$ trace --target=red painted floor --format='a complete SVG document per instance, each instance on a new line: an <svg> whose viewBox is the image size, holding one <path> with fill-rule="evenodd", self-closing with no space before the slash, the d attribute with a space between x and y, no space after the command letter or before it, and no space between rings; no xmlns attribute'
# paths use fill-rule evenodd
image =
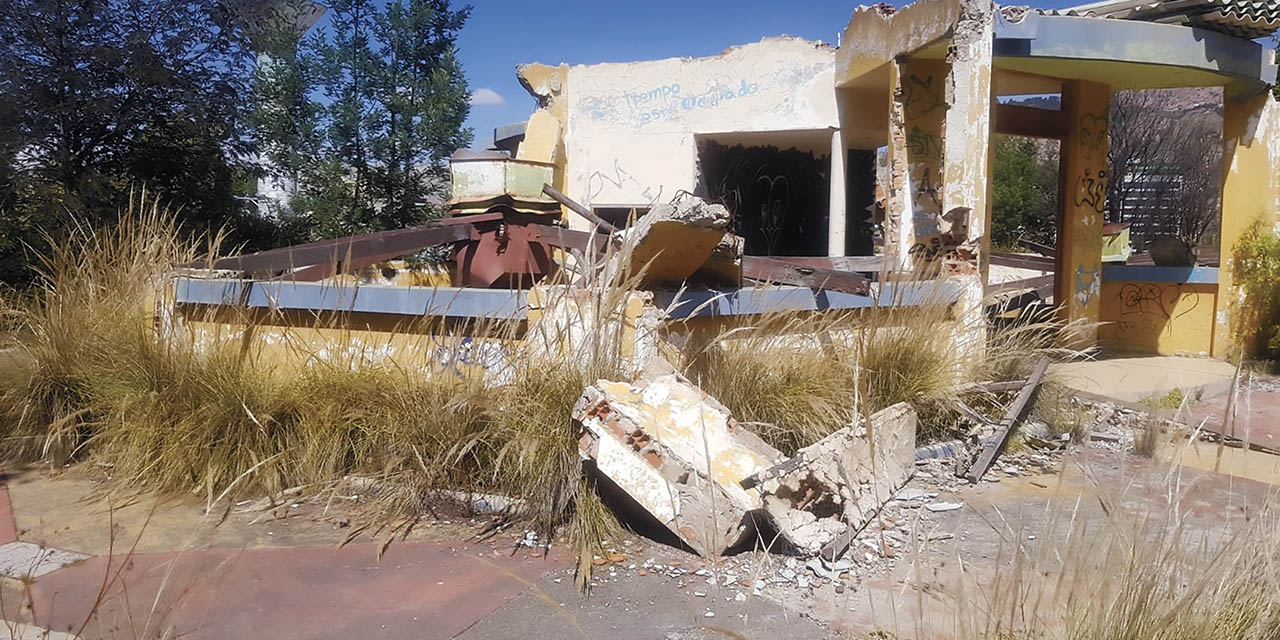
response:
<svg viewBox="0 0 1280 640"><path fill-rule="evenodd" d="M1241 394L1236 400L1238 404L1234 428L1227 428L1226 432L1230 435L1243 439L1247 429L1252 442L1280 450L1280 393L1260 392L1256 391L1250 394ZM1217 432L1221 432L1227 400L1227 396L1223 395L1197 403L1190 411L1190 417L1186 422L1192 426L1198 426L1205 419L1205 428Z"/></svg>
<svg viewBox="0 0 1280 640"><path fill-rule="evenodd" d="M14 517L10 498L7 487L7 482L3 474L0 474L0 544L4 544L18 540L16 528L16 523Z"/></svg>
<svg viewBox="0 0 1280 640"><path fill-rule="evenodd" d="M489 548L464 550L439 543L392 544L379 563L375 560L376 544L365 544L336 548L209 549L182 553L142 554L133 557L121 571L119 557L111 566L101 557L45 575L32 588L37 623L55 631L79 630L103 589L104 576L110 576L104 602L85 628L84 637L149 637L169 628L187 638L451 638L493 612L551 570L566 566L558 559L495 556Z"/></svg>

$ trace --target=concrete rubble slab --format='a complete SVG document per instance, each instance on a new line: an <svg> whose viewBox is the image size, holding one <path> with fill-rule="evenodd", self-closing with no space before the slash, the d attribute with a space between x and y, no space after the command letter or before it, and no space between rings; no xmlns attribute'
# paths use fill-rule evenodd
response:
<svg viewBox="0 0 1280 640"><path fill-rule="evenodd" d="M605 268L611 270L626 269L625 273L635 274L645 269L642 286L649 287L665 284L680 284L692 276L719 251L718 263L728 262L731 267L735 259L740 263L740 255L730 255L742 245L725 239L730 217L728 210L721 204L709 204L697 197L688 196L673 204L658 204L638 219L634 225L618 232L617 237L622 240L623 248Z"/></svg>
<svg viewBox="0 0 1280 640"><path fill-rule="evenodd" d="M790 460L740 425L721 404L675 373L647 377L635 383L600 381L586 390L575 407L574 418L583 428L580 453L675 535L701 555L721 555L752 535L757 518L766 518L790 546L804 554L835 558L843 553L852 538L909 479L914 470L916 415L908 403L898 404L874 415L865 423L844 428L801 450Z"/></svg>
<svg viewBox="0 0 1280 640"><path fill-rule="evenodd" d="M801 552L835 559L843 554L852 538L908 482L915 470L916 413L908 403L899 403L872 415L868 423L845 427L802 449L787 464L788 470L771 483L764 484L764 506L780 533Z"/></svg>
<svg viewBox="0 0 1280 640"><path fill-rule="evenodd" d="M0 574L10 578L39 577L61 568L81 561L90 557L83 554L45 547L34 543L15 541L0 546Z"/></svg>
<svg viewBox="0 0 1280 640"><path fill-rule="evenodd" d="M701 555L718 555L742 541L751 531L749 512L760 507L759 491L740 487L739 480L784 458L781 454L737 423L725 407L676 374L664 374L631 384L601 380L586 389L573 410L574 419L584 428L579 450L656 519Z"/></svg>

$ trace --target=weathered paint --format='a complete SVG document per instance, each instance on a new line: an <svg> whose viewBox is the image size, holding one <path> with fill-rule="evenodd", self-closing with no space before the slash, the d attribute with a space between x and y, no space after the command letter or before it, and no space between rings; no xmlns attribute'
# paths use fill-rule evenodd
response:
<svg viewBox="0 0 1280 640"><path fill-rule="evenodd" d="M855 11L843 34L836 61L836 86L846 86L890 63L900 56L917 51L949 35L961 17L963 0L918 0L887 17L878 6L862 6Z"/></svg>
<svg viewBox="0 0 1280 640"><path fill-rule="evenodd" d="M962 207L972 210L962 234L950 229L953 238L979 245L979 264L986 265L992 202L989 195L991 186L991 166L992 110L993 106L992 55L994 4L989 0L968 0L962 4L962 12L947 58L950 68L946 81L946 99L948 106L944 128L943 212Z"/></svg>
<svg viewBox="0 0 1280 640"><path fill-rule="evenodd" d="M1210 284L1128 281L1104 279L1101 290L1099 341L1110 350L1117 352L1165 355L1207 355L1212 351L1218 286Z"/></svg>
<svg viewBox="0 0 1280 640"><path fill-rule="evenodd" d="M455 160L450 163L452 182L452 202L481 200L507 194L516 199L553 202L542 191L544 185L554 183L554 164L505 158L500 159L475 159Z"/></svg>
<svg viewBox="0 0 1280 640"><path fill-rule="evenodd" d="M1267 92L1246 100L1226 100L1224 112L1225 159L1227 167L1223 191L1221 224L1219 288L1213 355L1220 358L1233 355L1238 344L1231 320L1231 307L1239 302L1240 291L1232 285L1233 247L1250 225L1259 220L1269 229L1280 219L1280 104Z"/></svg>
<svg viewBox="0 0 1280 640"><path fill-rule="evenodd" d="M523 65L518 72L527 88L559 122L564 153L554 159L564 167L564 193L590 206L642 206L671 199L679 189L692 191L697 187L696 136L703 134L757 132L821 131L825 139L838 124L834 93L834 54L831 48L795 38L775 38L729 49L718 56L552 68L541 65Z"/></svg>
<svg viewBox="0 0 1280 640"><path fill-rule="evenodd" d="M1055 295L1068 320L1095 323L1100 318L1102 230L1106 195L1111 90L1108 86L1087 81L1068 81L1063 86L1063 109L1072 125L1061 147L1061 188L1058 243L1058 263ZM1086 327L1077 335L1083 346L1096 341L1096 331Z"/></svg>
<svg viewBox="0 0 1280 640"><path fill-rule="evenodd" d="M895 97L900 106L894 112L901 115L901 132L891 132L890 163L905 169L903 200L905 207L898 215L901 229L898 248L902 266L909 269L922 261L931 261L939 257L942 249L939 224L943 210L943 133L949 107L946 101L946 81L950 68L946 63L934 60L911 60L900 64L899 83ZM891 123L891 127L899 124L896 116ZM899 163L898 156L905 156L905 163Z"/></svg>

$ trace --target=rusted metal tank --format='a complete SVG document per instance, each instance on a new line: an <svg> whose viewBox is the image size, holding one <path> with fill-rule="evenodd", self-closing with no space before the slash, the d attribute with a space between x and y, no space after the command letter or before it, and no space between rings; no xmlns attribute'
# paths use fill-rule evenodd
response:
<svg viewBox="0 0 1280 640"><path fill-rule="evenodd" d="M453 286L492 288L526 288L554 273L555 267L551 246L539 240L539 235L526 226L554 224L560 220L561 205L542 194L543 185L553 183L554 166L547 163L513 159L501 152L482 152L460 151L451 158L452 196L448 203L449 216L482 214L487 219L474 223L472 239L457 245L452 274Z"/></svg>

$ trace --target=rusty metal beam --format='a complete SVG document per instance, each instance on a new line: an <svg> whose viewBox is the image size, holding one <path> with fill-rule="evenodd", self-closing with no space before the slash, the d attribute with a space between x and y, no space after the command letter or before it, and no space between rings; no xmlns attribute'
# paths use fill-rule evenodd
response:
<svg viewBox="0 0 1280 640"><path fill-rule="evenodd" d="M472 239L473 223L500 220L502 213L489 213L472 216L463 216L436 221L420 227L384 231L296 245L244 255L217 259L210 264L194 263L183 265L188 267L248 271L280 271L320 264L332 264L344 261L389 255L393 257L414 252L429 246L452 243Z"/></svg>
<svg viewBox="0 0 1280 640"><path fill-rule="evenodd" d="M600 229L609 233L616 232L618 228L595 214L590 209L571 199L550 185L544 183L543 190L544 194L591 222Z"/></svg>
<svg viewBox="0 0 1280 640"><path fill-rule="evenodd" d="M760 282L766 282L802 286L814 289L823 289L859 295L869 295L871 279L853 272L824 269L791 262L786 258L751 256L744 256L742 260L742 269L743 277Z"/></svg>
<svg viewBox="0 0 1280 640"><path fill-rule="evenodd" d="M1017 423L1021 420L1047 372L1049 361L1048 357L1042 357L1036 364L1014 402L1009 408L1002 420L995 436L986 441L983 449L977 459L964 476L972 484L978 483L985 474L1001 451Z"/></svg>
<svg viewBox="0 0 1280 640"><path fill-rule="evenodd" d="M991 264L995 265L1042 271L1055 271L1055 259L1046 257L992 252L989 257Z"/></svg>
<svg viewBox="0 0 1280 640"><path fill-rule="evenodd" d="M1020 136L1061 140L1067 136L1071 125L1065 112L1007 104L999 104L995 106L994 121L995 133Z"/></svg>

